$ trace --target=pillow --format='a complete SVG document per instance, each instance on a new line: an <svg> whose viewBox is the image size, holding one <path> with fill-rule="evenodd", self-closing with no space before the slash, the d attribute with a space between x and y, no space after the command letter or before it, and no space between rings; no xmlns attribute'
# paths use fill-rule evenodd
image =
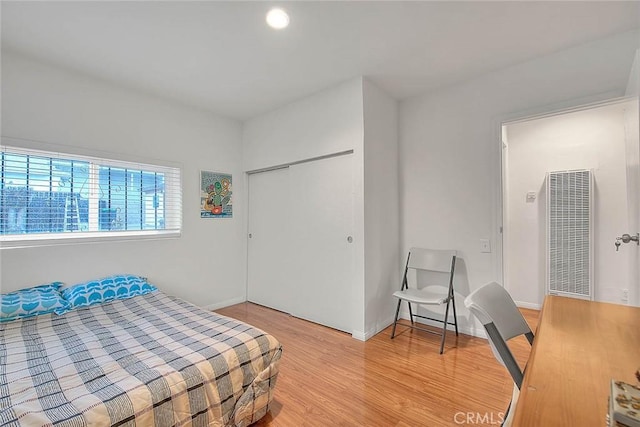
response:
<svg viewBox="0 0 640 427"><path fill-rule="evenodd" d="M36 286L32 288L27 288L27 289L48 290L60 291L60 289L65 285L61 282L54 282L50 283Z"/></svg>
<svg viewBox="0 0 640 427"><path fill-rule="evenodd" d="M157 290L157 288L147 282L145 278L133 275L115 275L100 279L77 284L62 290L62 295L70 304L72 308L81 307L111 301L117 299L127 299L139 295L143 295Z"/></svg>
<svg viewBox="0 0 640 427"><path fill-rule="evenodd" d="M64 300L58 290L62 284L58 282L54 283L28 288L5 294L0 295L1 304L0 315L0 323L50 313L63 314L68 311L70 307L68 302Z"/></svg>

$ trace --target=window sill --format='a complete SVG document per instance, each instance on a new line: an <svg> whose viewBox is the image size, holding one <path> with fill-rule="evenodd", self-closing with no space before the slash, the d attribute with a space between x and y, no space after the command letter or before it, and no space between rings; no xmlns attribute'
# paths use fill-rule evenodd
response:
<svg viewBox="0 0 640 427"><path fill-rule="evenodd" d="M0 237L0 250L9 249L63 245L69 245L95 243L99 243L127 241L154 240L172 238L178 238L182 235L180 230L149 230L145 231L98 232L78 232L70 233L5 235Z"/></svg>

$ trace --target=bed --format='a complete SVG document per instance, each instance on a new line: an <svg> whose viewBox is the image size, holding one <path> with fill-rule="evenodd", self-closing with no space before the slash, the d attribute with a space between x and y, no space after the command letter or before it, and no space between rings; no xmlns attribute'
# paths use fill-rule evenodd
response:
<svg viewBox="0 0 640 427"><path fill-rule="evenodd" d="M0 425L17 426L189 426L246 426L265 416L272 400L282 348L274 337L245 323L210 312L158 291L147 294L71 310L63 315L47 314L0 324Z"/></svg>

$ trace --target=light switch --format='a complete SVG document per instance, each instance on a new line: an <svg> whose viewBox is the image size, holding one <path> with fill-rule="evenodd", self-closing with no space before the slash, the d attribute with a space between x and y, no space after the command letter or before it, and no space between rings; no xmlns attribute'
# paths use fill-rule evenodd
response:
<svg viewBox="0 0 640 427"><path fill-rule="evenodd" d="M483 253L490 253L491 251L490 239L480 239L480 252Z"/></svg>
<svg viewBox="0 0 640 427"><path fill-rule="evenodd" d="M537 196L536 192L532 191L531 192L527 192L526 197L526 201L527 203L531 203L535 202L536 196Z"/></svg>

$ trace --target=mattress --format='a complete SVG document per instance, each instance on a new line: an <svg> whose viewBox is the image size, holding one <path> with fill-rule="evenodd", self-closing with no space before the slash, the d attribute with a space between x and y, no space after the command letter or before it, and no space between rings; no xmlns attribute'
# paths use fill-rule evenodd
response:
<svg viewBox="0 0 640 427"><path fill-rule="evenodd" d="M249 425L266 414L273 396L282 349L275 337L245 323L204 310L184 301L158 292L73 310L61 316L51 314L0 324L0 425L17 426L240 426Z"/></svg>

